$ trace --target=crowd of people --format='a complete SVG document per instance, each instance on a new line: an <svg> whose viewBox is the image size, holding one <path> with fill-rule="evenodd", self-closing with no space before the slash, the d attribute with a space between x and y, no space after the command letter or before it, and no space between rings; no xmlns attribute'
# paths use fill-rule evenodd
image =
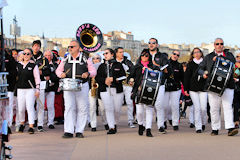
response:
<svg viewBox="0 0 240 160"><path fill-rule="evenodd" d="M239 122L240 96L240 51L236 51L233 55L229 50L225 49L223 39L217 37L214 42L214 51L204 57L203 53L200 48L193 48L188 62L180 63L178 60L181 55L180 50L175 50L169 55L160 51L157 38L149 38L148 47L141 52L136 62L132 62L131 60L124 56L124 48L120 47L114 49L108 48L104 50L103 56L97 53L93 53L89 54L82 50L78 41L76 40L71 41L68 47L68 55L61 58L56 50L48 50L41 52L41 43L38 39L32 43L32 48L27 48L22 51L14 49L10 51L6 54L6 71L10 73L7 78L9 86L8 88L9 104L6 111L9 128L15 123L16 128L16 132L23 133L27 123L29 124L28 133L34 134L36 128L40 132L44 131L45 123L50 130L55 128L55 123L60 124L64 124L64 131L63 138L72 138L74 135L79 138L83 138L84 129L86 125L90 126L92 132L98 131L97 115L101 116L102 123L107 131L107 134L116 134L118 129L122 107L125 102L127 109L128 127L133 128L138 124L138 135L143 135L145 131L147 137L153 137L151 130L155 114L159 133L167 134L167 122L172 125L174 131L179 131L180 117L186 117L186 109L189 108L189 118L190 128L195 128L197 133L201 133L205 131L207 123L211 121L212 136L217 135L221 127L221 106L223 109L225 128L228 132L228 136L233 136L238 134ZM234 64L234 68L221 96L214 92L208 89L213 67L218 57L224 57ZM157 93L156 101L154 105L145 104L139 101L139 92L143 86L142 85L143 79L146 69L157 72L161 72L161 79ZM68 88L73 83L78 85L68 90L60 85L67 85ZM44 122L44 114L47 109L47 122Z"/></svg>

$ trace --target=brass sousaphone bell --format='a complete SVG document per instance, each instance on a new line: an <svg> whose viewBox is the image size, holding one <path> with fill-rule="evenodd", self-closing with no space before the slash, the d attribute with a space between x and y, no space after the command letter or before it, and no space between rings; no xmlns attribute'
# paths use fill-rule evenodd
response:
<svg viewBox="0 0 240 160"><path fill-rule="evenodd" d="M103 44L103 38L101 30L95 25L89 23L85 23L78 27L76 34L76 39L80 42L80 46L84 51L89 53L94 52L95 52L101 48Z"/></svg>

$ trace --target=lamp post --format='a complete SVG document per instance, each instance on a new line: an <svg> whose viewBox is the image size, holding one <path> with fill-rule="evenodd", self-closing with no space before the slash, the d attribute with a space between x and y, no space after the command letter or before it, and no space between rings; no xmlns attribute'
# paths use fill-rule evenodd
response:
<svg viewBox="0 0 240 160"><path fill-rule="evenodd" d="M17 24L18 20L17 22L16 16L15 14L13 21L13 24L10 25L10 34L14 36L15 40L15 49L17 49L17 36L20 36L20 28Z"/></svg>

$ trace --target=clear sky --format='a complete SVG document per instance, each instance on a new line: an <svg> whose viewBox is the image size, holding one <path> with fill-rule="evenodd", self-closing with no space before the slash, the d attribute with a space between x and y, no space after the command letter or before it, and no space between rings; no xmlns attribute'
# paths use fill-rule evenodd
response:
<svg viewBox="0 0 240 160"><path fill-rule="evenodd" d="M136 40L145 40L145 43L151 37L156 37L160 43L188 43L199 44L202 42L210 43L217 37L222 37L227 45L236 45L240 46L240 0L154 0L7 0L8 6L4 8L3 12L4 24L4 32L9 38L10 28L14 15L17 16L18 23L21 27L21 35L42 35L43 31L46 37L75 37L77 27L84 23L92 23L96 25L101 29L103 33L114 30L121 30L125 32L131 31L134 35Z"/></svg>

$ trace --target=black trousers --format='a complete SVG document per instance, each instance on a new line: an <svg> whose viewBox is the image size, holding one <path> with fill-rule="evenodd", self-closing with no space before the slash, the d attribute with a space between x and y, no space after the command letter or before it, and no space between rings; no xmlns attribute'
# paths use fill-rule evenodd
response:
<svg viewBox="0 0 240 160"><path fill-rule="evenodd" d="M240 92L234 92L233 106L234 112L234 122L239 121L239 117L240 105Z"/></svg>

